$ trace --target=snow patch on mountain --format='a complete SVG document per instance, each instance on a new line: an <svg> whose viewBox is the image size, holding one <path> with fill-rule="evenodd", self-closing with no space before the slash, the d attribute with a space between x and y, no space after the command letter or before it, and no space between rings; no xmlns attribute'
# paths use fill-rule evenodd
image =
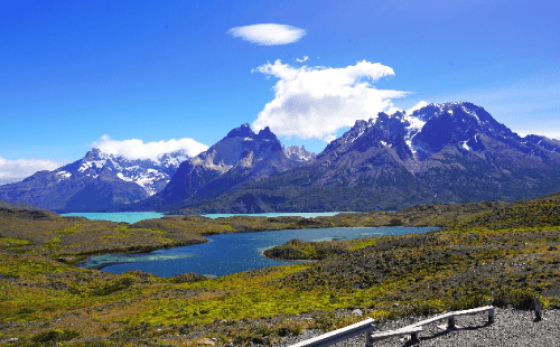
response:
<svg viewBox="0 0 560 347"><path fill-rule="evenodd" d="M86 170L92 167L92 162L86 161L84 161L78 170L78 171L83 173Z"/></svg>
<svg viewBox="0 0 560 347"><path fill-rule="evenodd" d="M410 149L413 154L417 154L417 148L413 145L412 141L415 136L420 132L426 123L427 122L420 118L410 115L405 114L403 117L403 121L407 121L410 125L406 128L406 133L404 137L405 142Z"/></svg>
<svg viewBox="0 0 560 347"><path fill-rule="evenodd" d="M72 176L72 173L65 171L58 171L56 174L58 181L59 182L63 180L68 179Z"/></svg>
<svg viewBox="0 0 560 347"><path fill-rule="evenodd" d="M476 112L477 111L471 110L467 108L463 105L462 104L461 108L464 112L472 116L476 119L479 124L481 123L481 121Z"/></svg>
<svg viewBox="0 0 560 347"><path fill-rule="evenodd" d="M316 158L316 154L308 151L304 148L303 144L301 148L297 146L289 146L288 148L284 149L284 151L287 157L293 160L298 161L307 161L312 160Z"/></svg>

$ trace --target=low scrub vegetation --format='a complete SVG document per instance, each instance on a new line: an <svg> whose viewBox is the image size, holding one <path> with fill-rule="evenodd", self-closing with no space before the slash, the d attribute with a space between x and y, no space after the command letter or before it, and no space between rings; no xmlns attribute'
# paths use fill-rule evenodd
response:
<svg viewBox="0 0 560 347"><path fill-rule="evenodd" d="M543 307L560 308L560 221L554 213L560 204L555 196L510 204L496 203L420 206L393 213L387 212L359 213L312 219L292 217L266 218L237 217L212 220L200 216L169 217L132 224L92 221L81 218L64 218L41 212L0 212L0 343L12 337L20 338L14 345L31 346L63 345L72 346L196 346L204 336L219 345L228 343L269 345L308 329L332 330L364 319L349 313L358 308L367 316L379 319L427 315L448 310L464 309L484 305L490 298L497 306L530 309L534 303L534 296L539 296ZM442 229L419 235L388 236L316 243L293 240L264 254L282 258L311 259L315 262L255 270L213 278L191 273L164 279L138 270L119 275L92 269L78 268L74 263L92 254L139 251L204 242L204 234L310 227L391 225L438 226Z"/></svg>

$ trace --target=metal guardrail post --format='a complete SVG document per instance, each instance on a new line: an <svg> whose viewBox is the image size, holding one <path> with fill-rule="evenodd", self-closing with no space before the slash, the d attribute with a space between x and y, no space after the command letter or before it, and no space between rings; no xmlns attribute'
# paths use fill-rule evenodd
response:
<svg viewBox="0 0 560 347"><path fill-rule="evenodd" d="M374 329L372 329L368 331L364 334L365 343L365 347L373 347L373 338L372 336Z"/></svg>
<svg viewBox="0 0 560 347"><path fill-rule="evenodd" d="M488 324L490 324L494 323L494 308L488 310ZM488 306L492 306L492 300L488 300Z"/></svg>
<svg viewBox="0 0 560 347"><path fill-rule="evenodd" d="M539 300L539 298L537 297L534 298L535 302L535 320L539 321L542 320L542 312Z"/></svg>
<svg viewBox="0 0 560 347"><path fill-rule="evenodd" d="M412 333L411 336L411 342L415 343L419 341L418 333ZM410 323L411 325L415 323L416 321L417 320L413 317L410 318Z"/></svg>
<svg viewBox="0 0 560 347"><path fill-rule="evenodd" d="M448 318L448 323L447 328L448 330L452 330L456 329L455 321L455 317L453 316L452 316Z"/></svg>

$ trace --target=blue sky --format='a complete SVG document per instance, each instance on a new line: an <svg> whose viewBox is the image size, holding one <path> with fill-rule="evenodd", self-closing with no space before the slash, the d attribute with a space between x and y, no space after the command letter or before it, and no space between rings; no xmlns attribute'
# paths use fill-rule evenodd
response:
<svg viewBox="0 0 560 347"><path fill-rule="evenodd" d="M39 169L49 169L84 156L94 143L139 139L142 143L161 142L188 138L209 146L246 121L255 128L270 125L285 145L298 144L319 153L333 137L341 134L353 121L379 109L409 109L420 102L470 101L487 109L495 118L521 134L536 133L560 139L560 4L556 1L475 0L465 1L262 1L134 1L4 0L0 1L0 125L0 183L20 179ZM276 27L266 41L266 27L231 29L267 23L291 27ZM248 34L258 38L251 43Z"/></svg>

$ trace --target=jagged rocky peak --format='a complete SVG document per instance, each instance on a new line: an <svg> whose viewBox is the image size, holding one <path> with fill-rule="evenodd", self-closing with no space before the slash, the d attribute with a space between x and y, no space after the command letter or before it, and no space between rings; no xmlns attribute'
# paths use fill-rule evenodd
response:
<svg viewBox="0 0 560 347"><path fill-rule="evenodd" d="M181 163L182 162L190 158L189 157L189 156L182 151L176 151L178 152L167 153L160 157L159 160L160 165L161 165L168 168L171 167L178 168L178 167Z"/></svg>
<svg viewBox="0 0 560 347"><path fill-rule="evenodd" d="M371 118L367 121L361 120L357 120L352 128L346 132L339 138L332 141L328 144L324 151L317 156L322 156L326 154L330 153L334 151L339 152L345 151L349 148L353 146L353 143L365 133L368 129L372 128L375 123L375 119Z"/></svg>
<svg viewBox="0 0 560 347"><path fill-rule="evenodd" d="M272 132L268 126L260 130L257 134L251 130L249 123L243 123L241 126L230 131L224 139L233 138L243 138L247 140L251 139L266 140L277 140L276 135Z"/></svg>
<svg viewBox="0 0 560 347"><path fill-rule="evenodd" d="M413 159L424 160L448 145L457 147L461 150L474 151L482 151L485 147L481 138L486 137L514 142L518 140L518 136L509 129L498 122L487 112L483 108L467 102L452 102L443 104L432 103L408 115L405 111L398 111L392 114L382 112L367 121L363 120L357 120L354 126L340 138L333 141L326 148L325 153L341 153L350 150L365 151L372 147L381 148L393 148L401 159ZM408 148L400 148L404 146Z"/></svg>
<svg viewBox="0 0 560 347"><path fill-rule="evenodd" d="M254 162L268 158L274 153L282 151L282 146L275 134L270 131L269 127L262 129L257 134L251 130L249 124L245 123L240 126L230 131L227 136L202 153L191 161L191 165L201 165L209 169L216 170L224 172L236 166L251 167Z"/></svg>
<svg viewBox="0 0 560 347"><path fill-rule="evenodd" d="M102 159L103 157L103 153L100 149L96 148L92 148L92 150L88 151L85 156L84 159L91 159L89 160L96 159Z"/></svg>
<svg viewBox="0 0 560 347"><path fill-rule="evenodd" d="M445 117L454 119L467 121L467 120L476 122L478 124L490 124L497 123L491 115L483 108L468 102L449 102L443 104L433 103L426 106L413 112L409 117L415 118L420 120L426 122L434 118L445 118Z"/></svg>
<svg viewBox="0 0 560 347"><path fill-rule="evenodd" d="M519 136L503 125L498 122L483 108L467 102L456 102L443 104L432 104L414 112L412 116L426 121L419 133L411 139L411 148L418 152L419 159L423 160L438 152L447 146L455 146L460 150L475 152L483 151L490 141L506 142L510 145L517 146Z"/></svg>
<svg viewBox="0 0 560 347"><path fill-rule="evenodd" d="M225 138L247 137L254 137L255 133L251 130L250 125L247 123L243 123L241 126L230 131Z"/></svg>
<svg viewBox="0 0 560 347"><path fill-rule="evenodd" d="M277 140L277 139L276 135L272 132L268 126L258 132L258 136L259 138L269 140Z"/></svg>
<svg viewBox="0 0 560 347"><path fill-rule="evenodd" d="M300 147L293 145L294 146L290 146L284 150L284 152L289 159L297 161L308 161L313 160L318 156L314 153L306 150L304 144Z"/></svg>
<svg viewBox="0 0 560 347"><path fill-rule="evenodd" d="M164 190L153 198L158 206L174 206L182 204L193 204L201 199L210 198L225 191L267 178L274 174L300 166L307 160L314 157L314 154L307 151L303 148L291 148L290 151L297 159L288 156L282 145L274 133L267 126L256 133L251 130L250 125L246 123L232 130L226 136L212 146L206 151L183 163Z"/></svg>

